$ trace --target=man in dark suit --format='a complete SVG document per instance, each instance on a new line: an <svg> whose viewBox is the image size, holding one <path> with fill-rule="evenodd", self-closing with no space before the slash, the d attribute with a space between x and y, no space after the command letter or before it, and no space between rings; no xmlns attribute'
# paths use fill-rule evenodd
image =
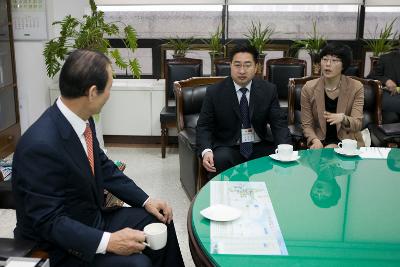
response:
<svg viewBox="0 0 400 267"><path fill-rule="evenodd" d="M291 140L285 117L280 108L275 85L263 80L254 79L257 69L257 61L258 53L254 48L246 46L238 46L231 52L231 76L219 83L208 87L199 118L197 123L196 140L198 147L198 152L202 157L202 164L211 176L245 161L268 155L274 152L277 144L290 144ZM273 138L269 135L267 123L272 131Z"/></svg>
<svg viewBox="0 0 400 267"><path fill-rule="evenodd" d="M390 111L398 113L400 116L400 92L397 88L400 84L400 48L387 54L380 56L377 66L372 71L368 78L376 79L382 82L383 86L386 87L383 93L382 106L383 111Z"/></svg>
<svg viewBox="0 0 400 267"><path fill-rule="evenodd" d="M13 160L13 191L16 202L17 226L14 232L16 237L38 241L39 247L48 249L51 266L184 266L172 220L172 209L166 202L151 198L130 179L121 172L99 147L95 134L95 128L91 116L98 113L109 98L113 78L110 62L106 56L98 52L87 50L77 50L69 55L61 71L59 81L61 96L26 132L19 141ZM167 224L168 238L166 248L154 251L144 246L145 236L142 230L148 223L161 222ZM128 208L104 209L104 188L133 207Z"/></svg>

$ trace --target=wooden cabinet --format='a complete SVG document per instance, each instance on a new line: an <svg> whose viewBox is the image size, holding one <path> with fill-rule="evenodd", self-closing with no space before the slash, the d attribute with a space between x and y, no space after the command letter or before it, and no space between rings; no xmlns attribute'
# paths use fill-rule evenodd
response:
<svg viewBox="0 0 400 267"><path fill-rule="evenodd" d="M7 156L14 151L17 142L20 136L20 128L18 108L18 98L16 82L15 67L15 60L13 42L11 11L10 0L0 0L0 158Z"/></svg>

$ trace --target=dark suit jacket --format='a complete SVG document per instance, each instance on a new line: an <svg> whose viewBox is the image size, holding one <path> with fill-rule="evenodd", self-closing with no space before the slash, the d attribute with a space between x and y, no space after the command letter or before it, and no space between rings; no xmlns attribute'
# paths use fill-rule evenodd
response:
<svg viewBox="0 0 400 267"><path fill-rule="evenodd" d="M78 137L70 124L54 103L32 126L31 126L21 138L17 146L13 161L13 175L12 182L14 195L17 206L17 226L14 232L17 238L23 238L35 240L44 245L50 245L50 261L57 264L68 258L76 258L88 262L92 261L102 236L104 224L102 216L104 188L108 190L132 206L141 206L148 197L134 182L123 174L107 157L100 148L96 138L93 145L95 166L95 175L93 177L86 154ZM90 120L92 130L95 137L95 128L92 120Z"/></svg>
<svg viewBox="0 0 400 267"><path fill-rule="evenodd" d="M239 103L232 78L228 77L222 81L207 88L206 94L198 120L196 134L199 155L206 148L214 149L219 146L232 146L237 144L240 139L241 133L241 123ZM249 111L252 126L257 134L262 140L269 141L273 141L277 144L286 143L291 143L287 122L281 109L279 103L277 96L276 86L264 80L253 79L250 95ZM267 127L268 123L271 127L273 138L268 134Z"/></svg>
<svg viewBox="0 0 400 267"><path fill-rule="evenodd" d="M386 81L390 79L394 81L397 85L398 86L400 86L400 49L396 50L387 54L385 54L380 57L377 65L370 75L367 77L372 79L376 79L382 82L383 86L385 86Z"/></svg>

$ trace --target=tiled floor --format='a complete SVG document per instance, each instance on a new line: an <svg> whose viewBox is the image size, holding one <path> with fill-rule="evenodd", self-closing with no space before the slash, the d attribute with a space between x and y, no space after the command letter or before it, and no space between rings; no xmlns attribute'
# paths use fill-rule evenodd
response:
<svg viewBox="0 0 400 267"><path fill-rule="evenodd" d="M163 199L170 203L173 208L175 225L179 241L185 264L187 267L194 266L188 245L188 240L186 224L187 213L190 203L184 191L181 186L179 178L179 168L178 153L176 148L168 148L166 158L162 160L161 155L160 148L152 148L108 147L108 154L111 159L125 162L127 166L124 172L136 182L150 196ZM12 237L12 231L15 226L15 212L11 210L0 210L0 237Z"/></svg>

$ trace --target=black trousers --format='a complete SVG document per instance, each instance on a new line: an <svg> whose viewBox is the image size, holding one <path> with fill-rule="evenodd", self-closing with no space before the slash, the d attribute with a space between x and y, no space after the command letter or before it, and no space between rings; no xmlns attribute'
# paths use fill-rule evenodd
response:
<svg viewBox="0 0 400 267"><path fill-rule="evenodd" d="M269 155L275 153L276 146L272 143L264 141L253 144L253 152L249 158L247 159L241 155L240 150L240 145L230 146L223 146L217 147L213 149L214 159L214 165L216 168L217 172L208 174L209 178L211 178L225 170L230 168L236 165L250 160Z"/></svg>
<svg viewBox="0 0 400 267"><path fill-rule="evenodd" d="M152 266L156 267L167 266L175 266L179 267L184 265L175 230L173 222L167 225L168 236L166 245L163 249L157 250L152 250L146 247L143 253L139 253L128 256L121 256L109 253L103 254L96 254L94 262L94 266L99 267L107 267L111 266L120 267L148 267ZM122 229L128 227L139 230L142 230L147 225L154 222L159 222L154 216L150 214L143 208L122 208L111 212L104 213L105 225L105 231L114 232Z"/></svg>

